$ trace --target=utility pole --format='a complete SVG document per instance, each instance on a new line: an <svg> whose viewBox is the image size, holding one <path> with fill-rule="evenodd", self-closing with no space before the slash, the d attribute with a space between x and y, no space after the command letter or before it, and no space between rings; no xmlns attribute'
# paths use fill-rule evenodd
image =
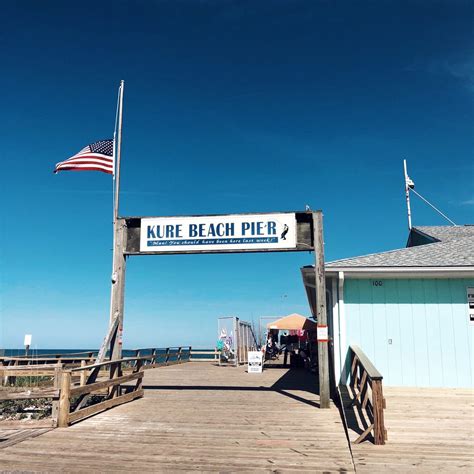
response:
<svg viewBox="0 0 474 474"><path fill-rule="evenodd" d="M322 211L313 212L313 232L315 260L315 277L316 311L317 324L318 354L319 384L320 394L320 408L330 408L329 362L329 354L328 343L329 345L327 318L326 297L325 271L324 254L323 221Z"/></svg>

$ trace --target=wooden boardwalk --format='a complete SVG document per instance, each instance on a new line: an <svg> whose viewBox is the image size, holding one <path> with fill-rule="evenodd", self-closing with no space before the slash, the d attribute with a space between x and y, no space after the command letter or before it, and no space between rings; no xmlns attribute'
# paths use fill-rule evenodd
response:
<svg viewBox="0 0 474 474"><path fill-rule="evenodd" d="M23 428L4 428L0 423L0 449L16 444L26 439L35 437L45 433L53 429L54 428L49 427L45 428L33 428L29 427ZM0 466L1 469L1 463Z"/></svg>
<svg viewBox="0 0 474 474"><path fill-rule="evenodd" d="M244 367L219 367L209 363L188 363L145 371L145 397L105 412L68 428L56 429L42 435L0 450L0 469L11 471L59 471L66 472L115 471L148 472L190 470L230 472L235 471L353 472L354 468L341 418L336 407L325 410L318 409L319 398L315 389L317 378L302 370L270 368L259 374L247 374Z"/></svg>
<svg viewBox="0 0 474 474"><path fill-rule="evenodd" d="M209 363L187 363L145 371L145 398L117 407L67 428L36 431L31 438L26 430L0 432L7 447L0 449L0 471L43 472L109 472L114 471L147 472L203 471L212 472L255 471L322 472L365 472L369 473L394 472L474 472L474 394L472 390L444 389L384 388L387 405L384 416L389 438L385 446L376 446L368 441L349 447L338 410L333 406L327 410L318 409L319 399L316 388L317 378L305 371L271 367L260 374L247 374L244 367L219 367ZM349 437L354 440L362 432L356 417L349 417Z"/></svg>
<svg viewBox="0 0 474 474"><path fill-rule="evenodd" d="M380 446L376 446L368 441L351 446L356 471L366 473L391 472L405 473L413 471L427 473L440 472L459 472L474 473L474 391L466 389L445 389L384 387L384 394L386 399L385 422L388 434L387 444ZM355 440L363 430L358 416L354 409L346 410L350 439Z"/></svg>

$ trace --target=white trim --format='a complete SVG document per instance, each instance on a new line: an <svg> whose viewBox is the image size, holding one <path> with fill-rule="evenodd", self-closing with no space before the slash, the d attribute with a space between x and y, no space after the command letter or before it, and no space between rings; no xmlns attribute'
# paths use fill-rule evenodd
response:
<svg viewBox="0 0 474 474"><path fill-rule="evenodd" d="M413 278L420 276L431 278L463 278L474 277L474 267L470 266L465 268L461 267L342 267L336 268L326 267L326 274L331 276L344 272L345 276L349 278L359 276L368 278L382 274L387 278Z"/></svg>
<svg viewBox="0 0 474 474"><path fill-rule="evenodd" d="M332 313L333 337L334 368L334 379L338 385L341 372L341 355L340 340L341 334L339 322L339 308L338 301L337 282L337 278L331 278L331 291Z"/></svg>
<svg viewBox="0 0 474 474"><path fill-rule="evenodd" d="M344 285L345 275L343 271L338 272L338 304L339 312L340 348L339 356L341 369L339 373L344 384L347 382L347 373L345 365L345 361L346 337L346 324L344 302Z"/></svg>

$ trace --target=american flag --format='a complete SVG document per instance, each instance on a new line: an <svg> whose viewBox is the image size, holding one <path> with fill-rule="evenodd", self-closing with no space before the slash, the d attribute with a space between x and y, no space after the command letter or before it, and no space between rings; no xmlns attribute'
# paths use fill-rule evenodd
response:
<svg viewBox="0 0 474 474"><path fill-rule="evenodd" d="M111 139L106 140L101 140L87 146L70 158L62 162L57 163L55 167L54 173L64 170L70 170L77 171L90 170L101 171L110 174L114 174L113 143L115 142Z"/></svg>

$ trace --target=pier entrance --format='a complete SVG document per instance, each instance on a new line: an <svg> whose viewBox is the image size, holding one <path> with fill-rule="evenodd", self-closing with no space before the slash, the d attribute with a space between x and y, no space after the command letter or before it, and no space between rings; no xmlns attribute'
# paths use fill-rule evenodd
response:
<svg viewBox="0 0 474 474"><path fill-rule="evenodd" d="M308 379L304 370L273 368L255 376L245 372L245 366L223 368L214 363L188 362L181 364L146 370L143 382L144 397L116 407L65 429L55 429L38 437L0 450L0 465L7 471L76 472L89 472L93 469L103 472L170 472L181 471L232 472L236 471L257 472L279 471L304 472L354 472L351 455L339 412L333 404L326 410L318 410L320 399L314 377Z"/></svg>
<svg viewBox="0 0 474 474"><path fill-rule="evenodd" d="M124 296L126 260L131 256L156 255L263 252L282 252L313 251L315 256L315 301L317 330L318 377L320 396L319 408L330 408L330 381L327 316L324 262L323 218L321 211L306 211L266 214L251 214L167 217L131 217L117 219L114 226L115 236L110 327L98 357L99 363L109 347L112 360L120 360L122 351L122 336L124 316Z"/></svg>

